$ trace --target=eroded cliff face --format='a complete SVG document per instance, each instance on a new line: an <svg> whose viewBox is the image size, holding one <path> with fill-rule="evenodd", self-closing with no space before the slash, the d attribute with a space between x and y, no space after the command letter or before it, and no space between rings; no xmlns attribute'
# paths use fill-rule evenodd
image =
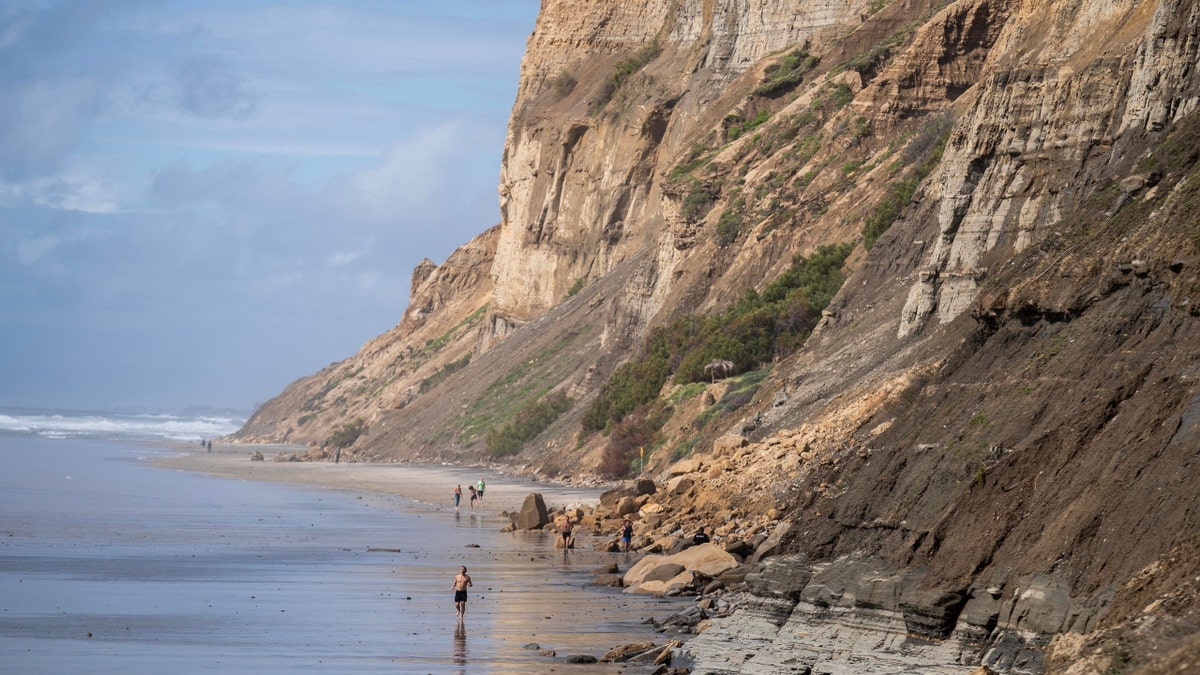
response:
<svg viewBox="0 0 1200 675"><path fill-rule="evenodd" d="M548 392L565 392L575 406L510 462L511 470L577 476L597 467L606 440L579 434L581 412L651 328L684 313L717 310L774 279L795 257L828 243L857 241L850 276L803 351L777 363L750 405L699 430L693 419L721 395L721 385L678 403L648 461L647 474L675 486L654 498L662 514L639 521L639 534L653 540L706 523L721 541L755 542L769 552L749 576L740 610L684 649L703 672L958 672L982 664L1000 672L1099 672L1200 663L1195 578L1199 578L1200 318L1200 10L1193 1L1069 2L1065 0L637 2L584 3L548 0L530 38L500 174L502 222L437 266L424 263L414 274L414 295L402 323L352 358L291 386L250 420L242 437L319 443L355 417L366 424L350 455L367 459L480 461L484 434ZM871 247L863 233L881 212L891 214ZM791 81L775 80L786 59L805 65Z"/></svg>
<svg viewBox="0 0 1200 675"><path fill-rule="evenodd" d="M648 254L658 267L650 298L632 308L646 325L659 311L673 271L680 261L678 236L670 221L678 220L678 205L663 196L661 180L688 148L708 135L728 111L728 106L711 106L741 74L757 66L765 55L801 44L818 50L860 23L867 2L848 0L763 1L730 3L659 0L643 3L546 3L530 39L503 160L500 189L504 226L494 269L495 289L492 311L508 328L540 315L563 299L572 286L601 278L630 257ZM615 69L641 55L650 60L613 90Z"/></svg>

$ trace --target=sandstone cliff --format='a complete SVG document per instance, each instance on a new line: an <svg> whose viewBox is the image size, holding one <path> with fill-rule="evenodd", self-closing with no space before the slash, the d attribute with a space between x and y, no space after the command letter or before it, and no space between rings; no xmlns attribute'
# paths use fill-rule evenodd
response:
<svg viewBox="0 0 1200 675"><path fill-rule="evenodd" d="M547 0L530 38L501 168L501 222L437 266L418 267L409 308L400 324L349 359L294 384L255 415L240 437L320 443L354 420L364 421L350 453L361 458L483 460L485 433L551 392L563 392L575 405L512 459L514 470L584 474L598 465L606 439L580 433L580 415L616 366L637 352L648 330L682 314L720 310L825 243L857 241L850 276L804 349L777 362L749 405L700 426L692 421L721 395L721 384L700 395L680 387L644 470L654 477L687 476L687 488L660 499L659 533L706 522L727 539L778 538L739 619L691 641L687 649L706 672L800 672L821 662L831 672L855 672L853 651L829 647L838 631L879 647L877 672L979 665L1006 672L1154 672L1197 661L1199 542L1200 352L1200 8L1183 0L1120 3L1062 0L637 2L583 3ZM730 655L727 637L737 631L754 656Z"/></svg>

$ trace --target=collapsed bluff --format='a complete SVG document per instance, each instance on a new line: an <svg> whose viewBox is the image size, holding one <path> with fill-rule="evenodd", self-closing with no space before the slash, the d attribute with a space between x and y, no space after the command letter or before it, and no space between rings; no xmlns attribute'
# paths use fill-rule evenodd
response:
<svg viewBox="0 0 1200 675"><path fill-rule="evenodd" d="M652 479L657 489L591 514L607 537L622 509L637 518L637 547L672 549L671 539L703 523L737 566L713 576L724 583L722 617L680 649L698 673L853 672L1167 673L1200 667L1200 180L1200 4L1183 0L766 0L723 2L546 0L527 46L500 173L500 220L438 265L427 261L414 270L410 304L399 324L349 358L288 386L248 421L237 440L311 444L310 460L409 462L495 463L507 472L571 480ZM774 295L795 264L825 250L839 251L832 297L801 299L797 285Z"/></svg>

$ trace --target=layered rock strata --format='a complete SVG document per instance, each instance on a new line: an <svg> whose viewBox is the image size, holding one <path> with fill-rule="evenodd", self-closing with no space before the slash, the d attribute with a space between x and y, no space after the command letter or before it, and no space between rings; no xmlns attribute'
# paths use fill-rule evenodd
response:
<svg viewBox="0 0 1200 675"><path fill-rule="evenodd" d="M852 273L802 350L775 360L752 402L732 413L714 414L727 384L711 383L704 393L670 382L662 393L673 412L639 466L658 479L659 492L625 496L596 516L596 527L611 535L613 513L637 518L639 548L669 550L700 523L744 555L741 606L684 649L704 672L955 672L982 664L1003 672L1091 672L1187 667L1200 645L1193 579L1198 577L1200 404L1200 5L1182 0L1143 0L1129 3L1034 0L581 3L546 1L527 53L501 171L501 223L438 266L424 265L414 274L414 300L401 325L353 358L293 385L252 419L242 437L318 442L356 416L367 423L354 457L481 461L486 429L514 418L521 403L552 392L566 393L576 406L513 459L513 470L576 476L602 464L607 438L580 433L582 411L650 329L685 314L724 309L821 245L853 240ZM802 72L782 84L771 79L790 59ZM868 241L864 224L887 218Z"/></svg>

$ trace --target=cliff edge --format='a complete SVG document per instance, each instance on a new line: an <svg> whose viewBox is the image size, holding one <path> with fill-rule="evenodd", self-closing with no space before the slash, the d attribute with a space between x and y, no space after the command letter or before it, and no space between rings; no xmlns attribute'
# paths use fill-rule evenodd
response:
<svg viewBox="0 0 1200 675"><path fill-rule="evenodd" d="M501 221L443 262L417 268L409 307L399 325L350 358L295 383L255 414L238 439L312 443L314 460L335 442L357 460L503 462L510 470L552 477L641 474L664 486L637 527L647 543L707 524L720 542L755 542L739 610L684 647L702 672L964 672L980 666L999 672L1176 672L1200 665L1196 578L1200 578L1200 430L1200 7L1189 1L934 0L583 3L547 0L528 43L499 177ZM829 246L842 247L840 290L822 307L797 302L777 316L754 304ZM595 405L661 346L666 371L636 409L595 421ZM682 341L723 338L703 377L685 376ZM770 346L739 361L752 334Z"/></svg>

